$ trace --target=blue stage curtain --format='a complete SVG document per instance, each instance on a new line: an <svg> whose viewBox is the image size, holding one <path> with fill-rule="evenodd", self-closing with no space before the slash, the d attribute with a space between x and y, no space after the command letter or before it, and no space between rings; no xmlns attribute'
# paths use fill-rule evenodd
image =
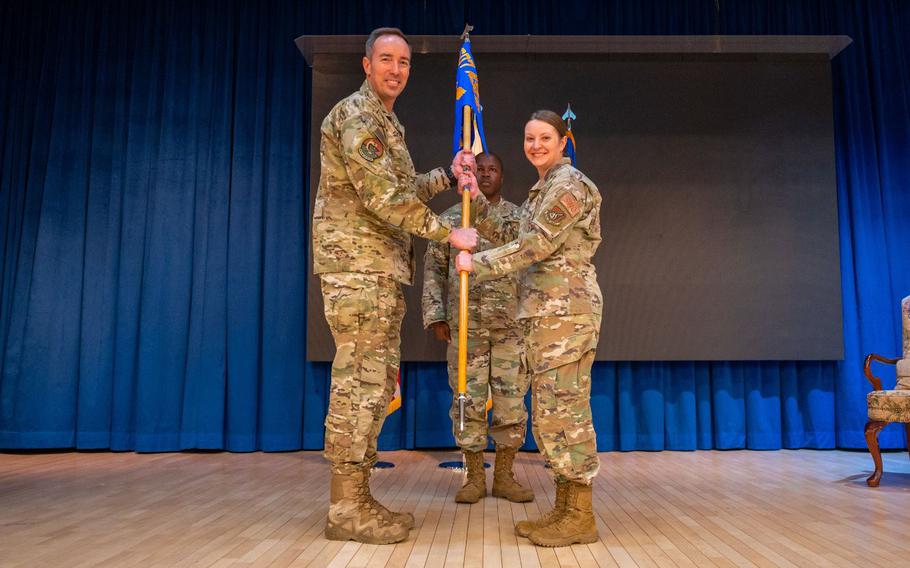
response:
<svg viewBox="0 0 910 568"><path fill-rule="evenodd" d="M846 358L841 362L762 362L596 363L592 399L600 450L862 448L867 384L861 373L862 357L872 350L892 357L901 349L897 301L910 290L910 3L895 1L746 1L710 0L590 2L567 1L512 2L218 1L7 1L0 4L0 448L109 448L115 450L166 451L193 448L272 451L321 448L330 365L305 362L309 162L309 72L291 41L300 34L363 34L380 25L395 25L412 34L458 34L467 20L484 34L847 34L855 41L832 64ZM404 405L388 419L379 441L383 449L453 446L444 364L405 363L402 368ZM880 435L883 448L904 446L903 430L891 426Z"/></svg>

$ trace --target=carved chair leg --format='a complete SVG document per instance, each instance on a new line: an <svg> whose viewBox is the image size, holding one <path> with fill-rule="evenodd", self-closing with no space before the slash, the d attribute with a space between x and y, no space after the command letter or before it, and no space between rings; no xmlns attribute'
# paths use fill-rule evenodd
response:
<svg viewBox="0 0 910 568"><path fill-rule="evenodd" d="M881 429L888 424L888 422L871 420L866 423L865 430L865 436L868 447L874 461L875 469L871 476L867 480L867 485L871 487L878 487L882 476L883 469L881 455L878 443L878 435Z"/></svg>

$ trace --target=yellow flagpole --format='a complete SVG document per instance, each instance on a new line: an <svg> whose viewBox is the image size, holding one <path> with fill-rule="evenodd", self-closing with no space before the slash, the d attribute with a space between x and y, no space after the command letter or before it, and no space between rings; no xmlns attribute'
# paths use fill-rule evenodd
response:
<svg viewBox="0 0 910 568"><path fill-rule="evenodd" d="M458 338L458 396L459 430L464 431L464 418L466 398L467 341L468 329L468 306L469 276L467 271L460 271L459 331ZM471 147L471 134L473 129L472 112L471 107L466 105L463 110L462 149L468 151ZM470 192L466 189L462 194L462 228L468 228L470 224L470 207L471 203Z"/></svg>

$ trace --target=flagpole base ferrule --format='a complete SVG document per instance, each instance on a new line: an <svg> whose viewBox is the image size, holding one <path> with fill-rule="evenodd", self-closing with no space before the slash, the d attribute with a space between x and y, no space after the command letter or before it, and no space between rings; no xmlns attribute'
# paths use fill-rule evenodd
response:
<svg viewBox="0 0 910 568"><path fill-rule="evenodd" d="M464 422L465 410L466 398L464 394L460 392L458 399L459 428L459 432L464 432Z"/></svg>

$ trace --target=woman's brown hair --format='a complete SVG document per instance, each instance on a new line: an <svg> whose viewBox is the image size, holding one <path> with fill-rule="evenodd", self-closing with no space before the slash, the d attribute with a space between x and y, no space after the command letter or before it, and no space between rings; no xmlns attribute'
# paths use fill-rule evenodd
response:
<svg viewBox="0 0 910 568"><path fill-rule="evenodd" d="M530 117L529 121L534 120L538 120L549 124L555 128L561 138L568 136L568 129L563 119L556 113L552 111L544 109L535 111Z"/></svg>

